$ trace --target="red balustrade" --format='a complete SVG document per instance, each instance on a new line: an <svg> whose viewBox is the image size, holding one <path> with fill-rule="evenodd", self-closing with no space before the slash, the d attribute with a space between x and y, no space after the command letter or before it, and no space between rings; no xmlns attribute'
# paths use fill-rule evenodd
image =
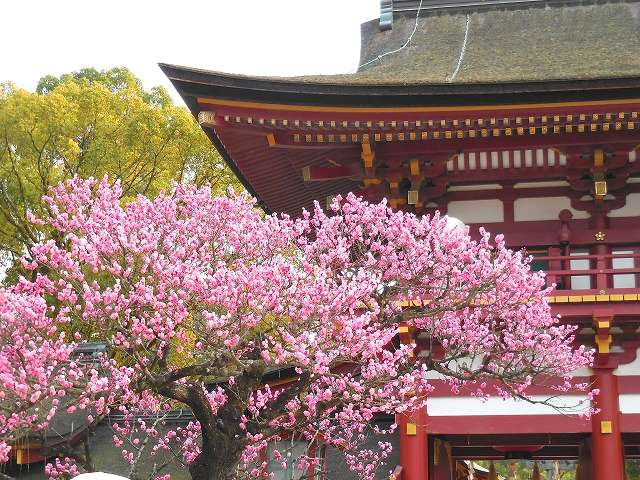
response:
<svg viewBox="0 0 640 480"><path fill-rule="evenodd" d="M556 291L578 291L582 294L615 293L638 293L640 289L640 253L614 253L605 254L551 255L540 256L535 254L534 261L538 266L540 262L545 262L548 268L543 268L546 272L548 285L556 284ZM622 263L634 266L624 267L615 266Z"/></svg>

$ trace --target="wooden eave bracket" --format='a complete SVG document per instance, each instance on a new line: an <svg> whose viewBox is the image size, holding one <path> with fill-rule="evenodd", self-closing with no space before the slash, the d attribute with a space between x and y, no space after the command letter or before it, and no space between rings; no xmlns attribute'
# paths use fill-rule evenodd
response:
<svg viewBox="0 0 640 480"><path fill-rule="evenodd" d="M375 154L370 143L368 142L362 142L361 145L362 150L361 157L365 170L365 175L368 177L374 177L373 165L375 157Z"/></svg>
<svg viewBox="0 0 640 480"><path fill-rule="evenodd" d="M602 356L606 359L610 352L612 342L611 327L613 320L613 314L609 312L594 312L593 318L595 333L595 340L598 356Z"/></svg>
<svg viewBox="0 0 640 480"><path fill-rule="evenodd" d="M605 161L605 155L603 150L599 148L594 150L593 157L594 166L593 171L593 176L594 180L593 187L593 193L596 200L604 200L607 194L607 187Z"/></svg>
<svg viewBox="0 0 640 480"><path fill-rule="evenodd" d="M417 208L422 206L420 199L420 188L423 180L423 176L421 174L420 164L418 158L414 158L409 161L409 170L411 182L411 187L407 194L407 203L410 205L415 205Z"/></svg>

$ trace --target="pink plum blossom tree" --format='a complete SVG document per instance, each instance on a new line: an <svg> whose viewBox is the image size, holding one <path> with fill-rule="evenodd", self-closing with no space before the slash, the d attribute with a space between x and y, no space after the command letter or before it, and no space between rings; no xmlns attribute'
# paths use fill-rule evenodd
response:
<svg viewBox="0 0 640 480"><path fill-rule="evenodd" d="M12 445L24 436L36 434L47 426L68 391L82 375L82 370L71 358L75 345L67 340L54 321L47 313L48 307L43 297L25 288L21 294L5 289L0 289L0 464L8 461Z"/></svg>
<svg viewBox="0 0 640 480"><path fill-rule="evenodd" d="M543 274L530 272L527 258L506 248L501 235L493 238L483 230L475 241L466 228L451 228L446 219L391 211L385 204L371 205L352 195L336 198L328 214L318 206L298 219L261 214L250 199L235 195L213 198L208 188L181 186L152 200L142 197L122 207L120 187L104 181L73 179L54 188L46 200L50 217L38 220L56 231L60 240L43 242L32 249L33 257L22 262L34 275L16 285L16 294L36 294L50 299L52 323L75 331L76 340L105 340L109 345L100 367L85 373L86 385L74 405L100 415L115 410L125 419L116 426L114 440L126 460L134 465L144 450L150 454L173 451L195 479L260 478L271 463L290 466L293 440L309 445L295 460L296 472L317 467L322 460L319 445L334 447L345 455L348 465L361 477L369 480L390 449L384 442L374 451L359 449L375 415L400 413L423 407L432 389L433 371L449 380L453 392L470 385L477 394L527 398L527 390L539 377L565 377L558 390L572 388L567 373L592 362L592 353L574 346L573 327L560 325L550 313ZM191 409L195 421L167 433L143 418L159 418L176 407ZM417 345L398 342L400 325L419 330L428 342L416 356ZM52 475L69 467L49 468Z"/></svg>

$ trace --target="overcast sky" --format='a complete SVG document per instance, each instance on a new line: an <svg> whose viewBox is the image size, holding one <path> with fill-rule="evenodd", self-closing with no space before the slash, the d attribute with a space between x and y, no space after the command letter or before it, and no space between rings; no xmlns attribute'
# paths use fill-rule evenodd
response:
<svg viewBox="0 0 640 480"><path fill-rule="evenodd" d="M359 54L359 27L361 23L379 16L379 0L154 0L0 0L0 82L9 80L26 89L33 90L39 78L47 73L57 75L92 66L101 69L126 65L141 79L146 87L161 84L168 87L175 99L177 95L157 66L158 61L234 73L284 76L317 73L340 73L353 71L357 65Z"/></svg>

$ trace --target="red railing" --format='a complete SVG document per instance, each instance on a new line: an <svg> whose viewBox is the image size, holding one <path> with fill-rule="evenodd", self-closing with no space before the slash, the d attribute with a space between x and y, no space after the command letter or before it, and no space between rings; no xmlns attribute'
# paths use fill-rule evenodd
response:
<svg viewBox="0 0 640 480"><path fill-rule="evenodd" d="M543 269L547 272L547 285L556 284L556 290L579 290L583 291L592 290L598 292L604 290L608 291L613 289L621 291L625 290L636 291L640 288L640 253L614 253L608 254L593 254L534 256L534 262L546 262L548 268ZM618 263L626 265L622 267L614 265Z"/></svg>

